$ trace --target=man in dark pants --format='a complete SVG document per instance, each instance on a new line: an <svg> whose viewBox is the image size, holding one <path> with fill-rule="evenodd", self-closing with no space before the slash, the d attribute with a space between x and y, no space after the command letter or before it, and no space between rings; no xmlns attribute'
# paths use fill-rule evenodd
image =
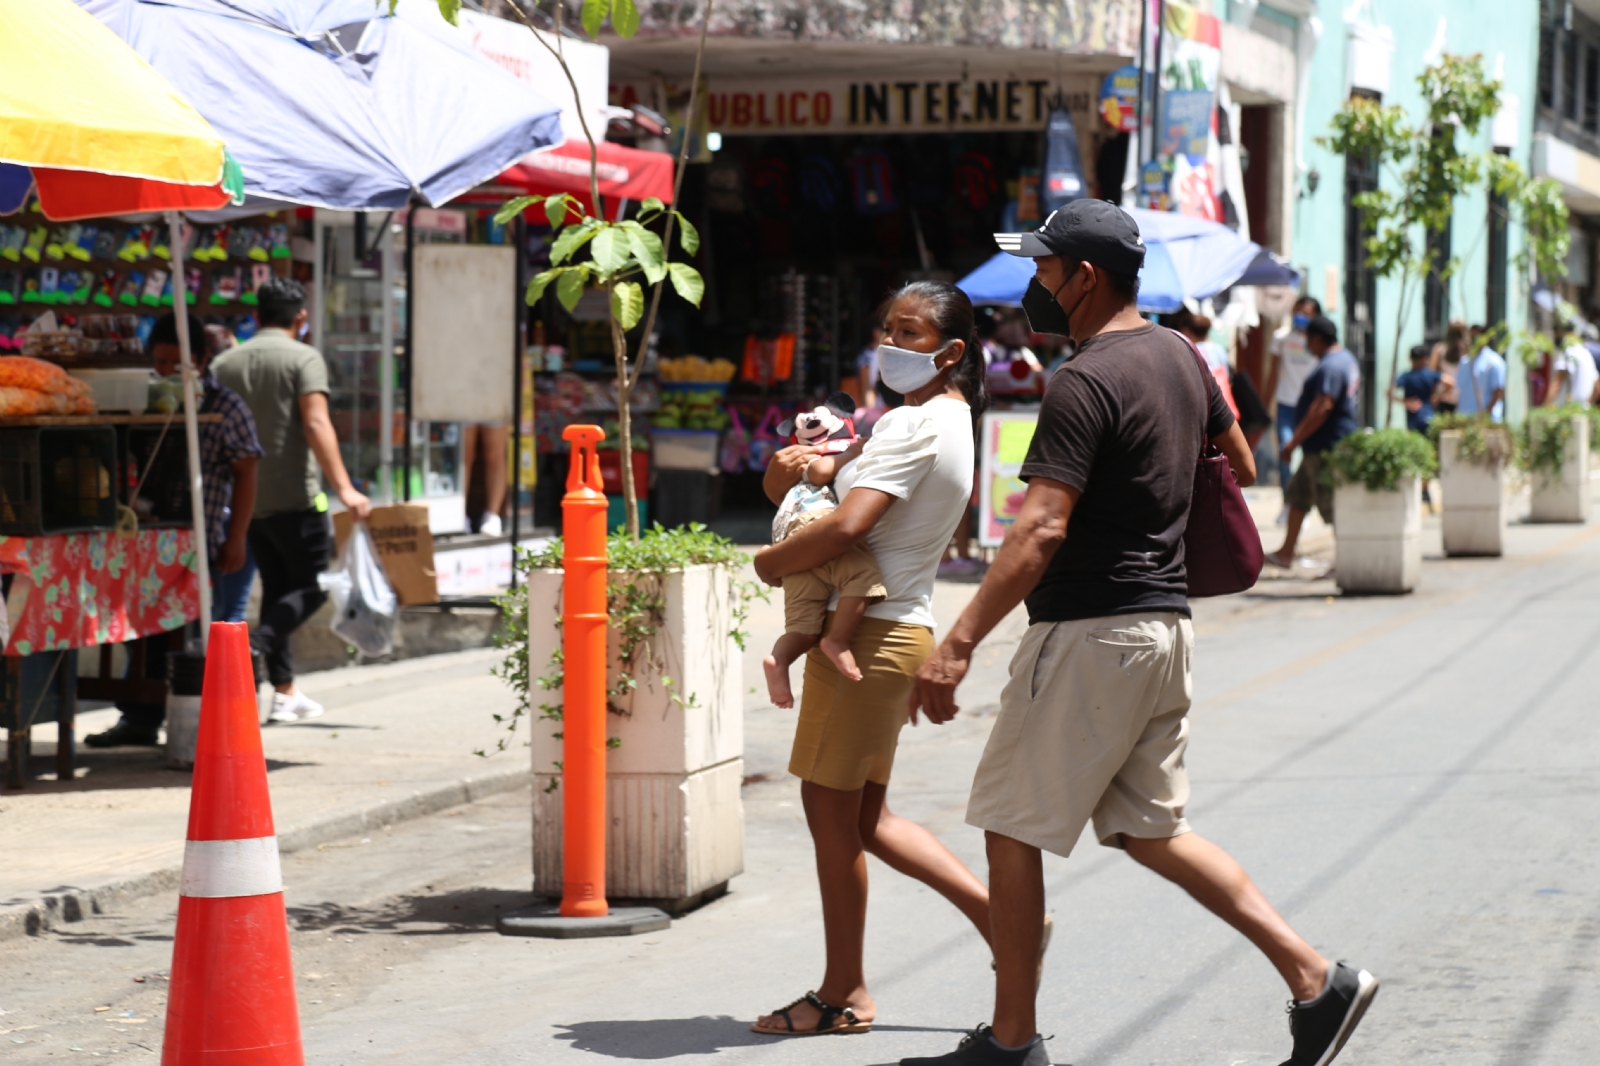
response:
<svg viewBox="0 0 1600 1066"><path fill-rule="evenodd" d="M241 395L254 414L265 455L261 461L257 505L247 538L262 581L261 614L250 643L265 656L269 678L276 690L269 722L290 722L321 715L322 707L296 689L289 638L326 600L317 576L328 567L332 543L322 477L357 520L370 514L370 500L355 489L344 466L328 410L328 371L319 351L294 339L304 331L308 318L303 285L289 278L273 277L257 289L259 330L254 338L218 357L214 369L218 379Z"/></svg>

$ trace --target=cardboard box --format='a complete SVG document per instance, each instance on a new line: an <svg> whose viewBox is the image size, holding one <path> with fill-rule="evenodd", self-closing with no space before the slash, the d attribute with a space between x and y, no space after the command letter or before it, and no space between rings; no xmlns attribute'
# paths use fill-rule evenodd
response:
<svg viewBox="0 0 1600 1066"><path fill-rule="evenodd" d="M367 522L385 572L396 593L401 606L437 603L439 599L428 508L418 503L374 507ZM334 514L336 551L342 547L351 527L351 517L347 511Z"/></svg>

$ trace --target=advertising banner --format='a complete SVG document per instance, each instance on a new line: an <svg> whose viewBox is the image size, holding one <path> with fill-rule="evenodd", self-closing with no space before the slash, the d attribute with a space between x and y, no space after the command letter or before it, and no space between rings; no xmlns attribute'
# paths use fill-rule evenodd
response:
<svg viewBox="0 0 1600 1066"><path fill-rule="evenodd" d="M988 412L982 419L979 443L980 452L979 491L979 544L983 547L999 547L1019 513L1027 486L1019 476L1035 431L1038 417L1037 411Z"/></svg>
<svg viewBox="0 0 1600 1066"><path fill-rule="evenodd" d="M1180 0L1154 0L1152 16L1159 17L1161 29L1156 155L1168 175L1165 206L1180 213L1219 222L1223 220L1218 196L1220 151L1213 128L1220 67L1220 25L1217 19Z"/></svg>

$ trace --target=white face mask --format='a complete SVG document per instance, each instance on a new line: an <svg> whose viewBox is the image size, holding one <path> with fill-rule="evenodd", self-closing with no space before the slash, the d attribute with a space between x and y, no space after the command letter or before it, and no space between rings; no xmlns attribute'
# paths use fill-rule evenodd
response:
<svg viewBox="0 0 1600 1066"><path fill-rule="evenodd" d="M939 372L934 360L955 342L951 341L930 353L919 352L886 344L880 345L878 349L878 363L881 379L886 386L897 393L905 394L923 387L935 378Z"/></svg>

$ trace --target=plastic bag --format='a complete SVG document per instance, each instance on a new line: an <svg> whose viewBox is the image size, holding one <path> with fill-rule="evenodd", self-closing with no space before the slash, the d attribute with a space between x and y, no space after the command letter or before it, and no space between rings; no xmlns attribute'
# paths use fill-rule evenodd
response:
<svg viewBox="0 0 1600 1066"><path fill-rule="evenodd" d="M384 573L366 522L356 522L340 551L335 567L319 576L319 585L329 593L335 608L335 619L330 628L333 632L368 656L381 656L391 651L399 607L397 598Z"/></svg>

